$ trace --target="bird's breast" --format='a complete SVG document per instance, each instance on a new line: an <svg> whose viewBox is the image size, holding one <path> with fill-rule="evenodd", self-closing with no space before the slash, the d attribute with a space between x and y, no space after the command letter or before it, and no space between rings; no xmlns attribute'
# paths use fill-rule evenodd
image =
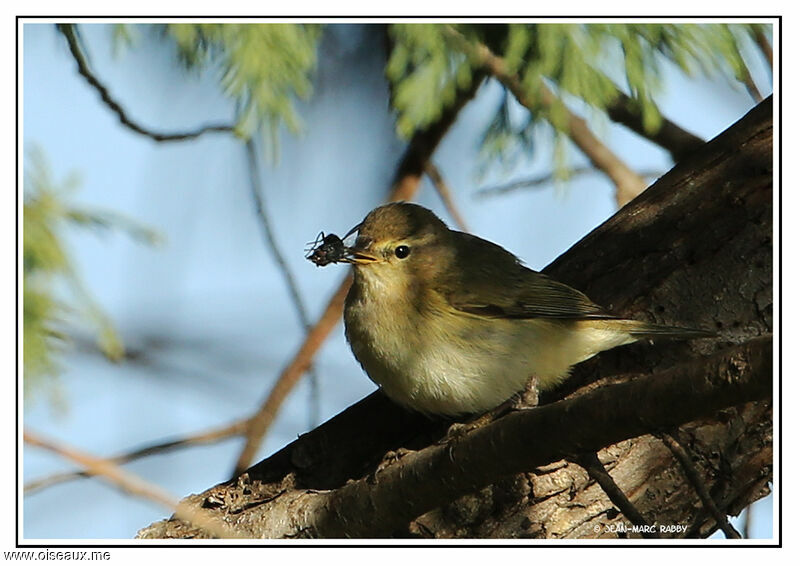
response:
<svg viewBox="0 0 800 566"><path fill-rule="evenodd" d="M571 367L601 351L636 340L616 321L492 318L459 312L434 290L404 285L402 279L378 276L356 277L346 301L345 310L346 336L356 357L372 381L381 386L387 395L398 403L424 413L450 415L482 412L495 407L526 386L532 376L537 377L539 388L546 389L558 384L568 373Z"/></svg>
<svg viewBox="0 0 800 566"><path fill-rule="evenodd" d="M514 330L505 327L505 321L485 321L455 313L440 297L430 296L425 299L425 308L410 302L408 295L375 295L374 290L363 286L351 291L346 302L345 315L346 335L354 354L372 381L379 385L389 397L398 403L424 413L450 415L480 412L496 406L525 386L528 374L523 360L509 351L507 332Z"/></svg>

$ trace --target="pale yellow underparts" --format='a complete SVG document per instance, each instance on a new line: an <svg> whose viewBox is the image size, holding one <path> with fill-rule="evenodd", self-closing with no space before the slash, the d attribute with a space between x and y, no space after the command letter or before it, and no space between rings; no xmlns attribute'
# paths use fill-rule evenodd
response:
<svg viewBox="0 0 800 566"><path fill-rule="evenodd" d="M449 415L484 412L495 407L526 387L531 377L536 376L540 390L551 388L567 376L572 366L604 350L636 341L627 331L634 321L614 320L502 319L470 314L451 308L443 297L430 289L412 292L410 275L400 262L382 262L356 267L355 284L358 290L348 301L345 317L347 337L355 355L370 378L398 403L423 413Z"/></svg>

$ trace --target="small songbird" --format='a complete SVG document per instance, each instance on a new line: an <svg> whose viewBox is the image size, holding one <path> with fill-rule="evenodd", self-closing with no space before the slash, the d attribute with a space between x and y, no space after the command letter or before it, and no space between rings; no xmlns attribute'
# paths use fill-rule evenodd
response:
<svg viewBox="0 0 800 566"><path fill-rule="evenodd" d="M686 339L710 336L708 332L658 325L616 317L576 290L524 266L518 258L500 246L467 233L451 230L431 211L415 204L398 202L375 208L349 234L358 233L354 244L340 260L354 264L354 281L346 299L344 316L346 336L354 354L370 378L395 402L424 414L452 416L479 413L494 408L525 388L533 376L540 390L552 388L567 376L572 366L605 350L646 338L665 337Z"/></svg>

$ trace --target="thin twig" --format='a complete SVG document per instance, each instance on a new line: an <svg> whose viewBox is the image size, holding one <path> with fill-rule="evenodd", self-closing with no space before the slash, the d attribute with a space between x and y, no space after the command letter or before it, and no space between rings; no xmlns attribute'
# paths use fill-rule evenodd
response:
<svg viewBox="0 0 800 566"><path fill-rule="evenodd" d="M705 145L705 140L681 127L662 115L660 126L654 131L645 128L641 106L622 92L618 92L615 101L606 107L607 116L613 121L623 125L640 136L667 150L675 163L679 162L692 155Z"/></svg>
<svg viewBox="0 0 800 566"><path fill-rule="evenodd" d="M310 366L314 356L331 331L341 318L345 298L351 282L351 274L347 275L329 302L322 316L307 334L303 343L291 361L283 370L261 406L248 422L245 445L237 460L234 476L240 475L252 462L267 430L274 420L281 405L305 371Z"/></svg>
<svg viewBox="0 0 800 566"><path fill-rule="evenodd" d="M284 257L279 248L266 211L266 206L262 184L259 171L256 145L252 138L245 142L251 193L256 214L262 233L265 245L270 252L281 273L293 304L304 331L307 335L311 330L311 321L306 308L300 294L299 287ZM311 408L310 412L312 429L318 423L319 413L319 377L313 366L309 366L308 372L311 386Z"/></svg>
<svg viewBox="0 0 800 566"><path fill-rule="evenodd" d="M478 198L484 198L504 195L518 190L531 188L535 189L540 188L555 181L557 177L552 173L548 173L543 175L519 180L500 185L486 187L478 190L474 195ZM597 173L597 169L593 167L578 167L567 172L567 180L573 177ZM639 171L638 174L645 179L656 179L665 173L662 171L651 170L653 171Z"/></svg>
<svg viewBox="0 0 800 566"><path fill-rule="evenodd" d="M574 461L586 470L588 474L605 492L613 504L618 507L625 517L635 525L644 527L641 532L643 538L661 538L656 532L652 532L648 528L652 526L632 503L610 475L601 462L595 452L588 452L578 456Z"/></svg>
<svg viewBox="0 0 800 566"><path fill-rule="evenodd" d="M455 222L459 229L465 232L469 231L465 221L455 204L449 185L445 182L438 167L431 161L426 166L425 172L431 181L439 196L448 212Z"/></svg>
<svg viewBox="0 0 800 566"><path fill-rule="evenodd" d="M766 35L763 31L760 31L755 34L756 43L769 65L771 71L773 67L773 49Z"/></svg>
<svg viewBox="0 0 800 566"><path fill-rule="evenodd" d="M115 113L122 124L135 132L145 136L157 142L181 141L196 138L206 133L213 132L232 133L236 126L224 124L216 124L204 126L191 131L172 133L155 132L138 124L131 119L120 105L111 95L106 87L92 72L89 67L79 44L76 33L75 24L57 24L57 28L66 39L71 53L77 64L78 71L99 94L104 103Z"/></svg>
<svg viewBox="0 0 800 566"><path fill-rule="evenodd" d="M744 510L743 525L743 538L748 539L752 538L753 516L753 507L750 503Z"/></svg>
<svg viewBox="0 0 800 566"><path fill-rule="evenodd" d="M67 40L71 52L78 66L79 73L97 90L103 100L112 111L116 113L121 123L137 133L144 135L158 142L185 140L195 138L207 132L233 132L235 127L231 125L213 125L202 127L196 130L182 133L160 133L147 129L131 120L120 105L111 96L108 90L90 70L77 39L74 24L58 24L57 28ZM253 140L247 140L246 146L250 168L251 190L262 229L268 247L271 251L282 273L303 326L307 332L310 328L310 321L298 292L298 288L277 246L265 213L254 144ZM318 420L319 378L312 368L309 372L311 379L311 392L312 402L311 419L314 423Z"/></svg>
<svg viewBox="0 0 800 566"><path fill-rule="evenodd" d="M747 485L748 490L761 490L766 489L765 496L769 491L767 484L772 476L763 476L761 472L772 465L774 460L771 446L764 446L745 468L750 471L754 469L760 470L756 477L751 477L747 480L742 479L741 473L748 473L741 468L727 482L739 485ZM719 526L715 518L704 514L698 514L685 532L682 538L692 539L706 538L718 530ZM742 493L734 491L726 495L722 492L716 505L718 509L727 509L731 506L739 504ZM757 496L755 500L750 501L751 504L762 496Z"/></svg>
<svg viewBox="0 0 800 566"><path fill-rule="evenodd" d="M300 297L297 285L289 270L286 262L276 244L275 238L266 214L258 167L255 143L250 139L245 145L248 161L252 197L265 242L281 271L302 324L308 335L312 331L310 321ZM262 410L251 418L239 421L221 429L186 439L180 439L141 449L129 454L120 455L113 460L117 463L123 463L150 454L194 443L215 441L229 436L240 435L253 428L261 428L260 420L267 414L270 422L291 386L286 391L277 385ZM26 486L26 491L31 491L78 477L85 477L93 475L87 471L64 474L60 474L39 480ZM297 377L298 379L309 367L304 360L294 360L299 363L289 366L282 376L293 378L298 367L304 367ZM312 391L318 391L318 380L314 378L315 373L309 372L312 376ZM332 319L332 323L324 334L328 333L338 319L337 313ZM312 418L316 421L320 412L312 409ZM318 400L318 393L311 398Z"/></svg>
<svg viewBox="0 0 800 566"><path fill-rule="evenodd" d="M756 85L752 76L748 68L745 66L743 69L743 75L741 78L741 80L751 97L755 103L759 103L763 100L763 96Z"/></svg>
<svg viewBox="0 0 800 566"><path fill-rule="evenodd" d="M233 437L243 435L247 428L248 419L243 419L221 427L196 434L144 446L134 450L106 459L107 461L117 465L124 464L141 458L182 448L214 443ZM55 474L30 482L23 487L26 495L51 486L76 479L92 477L94 474L89 470Z"/></svg>
<svg viewBox="0 0 800 566"><path fill-rule="evenodd" d="M539 79L538 90L535 95L539 104L546 107L551 107L557 104L561 104L563 112L567 117L567 134L573 142L589 159L593 165L609 177L617 188L616 199L619 207L623 206L646 188L646 182L632 170L616 155L592 133L585 121L570 111L543 82ZM479 42L472 42L451 26L445 25L446 36L451 40L454 46L478 64L501 83L514 95L518 102L533 112L537 111L538 107L529 91L515 74L510 73L504 60L493 53L489 47Z"/></svg>
<svg viewBox="0 0 800 566"><path fill-rule="evenodd" d="M742 538L740 534L730 523L727 517L718 507L711 496L706 487L703 480L691 460L685 449L675 437L665 433L658 436L669 449L680 464L687 478L697 493L706 509L716 521L717 525L723 532L727 538L731 538L738 539Z"/></svg>
<svg viewBox="0 0 800 566"><path fill-rule="evenodd" d="M27 444L48 450L79 465L97 476L101 476L113 485L131 495L152 501L174 511L175 517L207 532L217 538L239 538L235 531L221 520L202 509L183 504L160 487L153 485L126 471L108 460L101 459L79 450L45 438L38 434L25 430L22 438Z"/></svg>

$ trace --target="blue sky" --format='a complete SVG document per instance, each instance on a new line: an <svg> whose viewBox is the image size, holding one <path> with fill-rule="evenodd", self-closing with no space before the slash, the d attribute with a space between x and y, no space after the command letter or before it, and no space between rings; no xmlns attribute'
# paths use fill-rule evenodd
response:
<svg viewBox="0 0 800 566"><path fill-rule="evenodd" d="M207 135L192 142L157 144L123 128L77 72L63 39L50 24L26 24L23 33L23 148L41 147L57 180L77 170L83 179L72 201L88 207L122 212L162 234L163 244L151 248L121 235L73 231L67 235L70 251L88 288L114 321L128 347L148 351L146 362L111 365L80 346L64 355L64 372L56 382L60 411L42 395L25 405L25 425L98 455L108 455L160 439L211 428L252 413L304 336L270 254L264 247L250 198L243 147L226 135ZM298 106L306 128L302 136L281 136L279 163L262 167L268 215L312 318L318 315L345 272L341 265L318 269L304 259L303 250L320 230L342 234L382 200L405 143L396 139L381 75L382 56L377 44L353 64L366 37L359 26L340 25L323 40L312 100ZM599 176L579 177L565 187L518 192L494 199L475 199L476 190L506 178L496 173L481 181L477 177L477 144L501 93L491 83L468 105L434 156L472 232L510 249L536 270L545 266L615 211L611 185ZM208 122L229 121L234 111L211 74L186 77L166 45L144 38L137 47L113 56L108 25L81 25L93 68L135 120L154 128L182 130ZM140 528L168 514L161 508L132 499L96 480L79 480L25 497L23 526L25 538L130 538ZM672 68L665 68L665 91L658 102L665 115L703 138L713 137L742 116L754 104L746 92L709 79L688 80ZM241 444L237 439L136 461L127 468L178 496L202 490L227 478ZM340 324L317 357L316 366L321 377L320 418L325 420L375 389L349 353ZM600 123L596 133L636 170L669 170L667 153L618 126ZM309 389L306 381L290 396L259 455L265 457L309 428ZM55 456L26 447L22 477L25 482L70 467ZM553 161L547 142L541 142L533 159L517 168L509 179L546 172ZM453 225L427 181L416 199ZM755 77L764 94L772 91L764 66L754 65ZM760 523L769 535L771 505L760 505ZM55 505L61 499L85 501L80 507Z"/></svg>

